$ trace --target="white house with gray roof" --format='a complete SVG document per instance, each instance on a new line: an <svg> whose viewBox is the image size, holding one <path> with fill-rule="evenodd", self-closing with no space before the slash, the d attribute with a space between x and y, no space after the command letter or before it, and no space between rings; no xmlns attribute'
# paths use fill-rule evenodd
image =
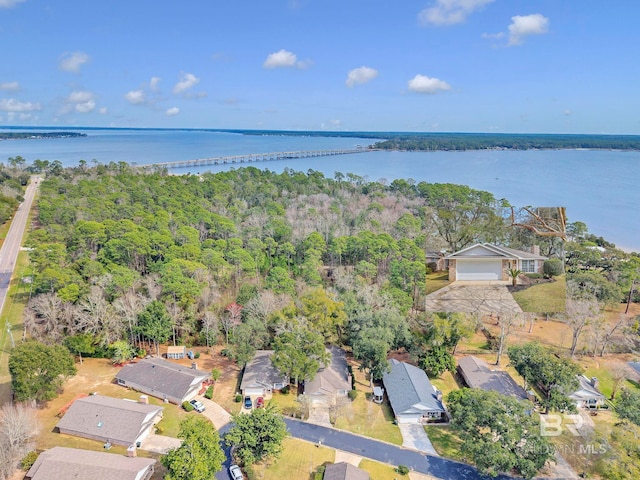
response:
<svg viewBox="0 0 640 480"><path fill-rule="evenodd" d="M289 380L286 375L282 375L273 365L271 360L274 350L257 350L254 357L245 367L240 388L243 396L254 396L271 397L273 392L280 390L289 384Z"/></svg>
<svg viewBox="0 0 640 480"><path fill-rule="evenodd" d="M578 375L577 377L579 381L579 388L568 396L575 403L577 408L597 408L601 406L605 403L606 397L598 390L598 381L595 376L590 379L583 375Z"/></svg>
<svg viewBox="0 0 640 480"><path fill-rule="evenodd" d="M482 244L475 244L450 254L445 257L448 261L449 281L506 281L510 280L509 269L519 270L523 273L542 273L543 263L549 258L539 254L539 246L533 246L529 252L492 244L486 243Z"/></svg>
<svg viewBox="0 0 640 480"><path fill-rule="evenodd" d="M495 391L501 394L524 400L529 398L525 390L512 378L508 372L492 369L486 361L474 356L465 356L458 361L458 371L465 382L470 388L475 388Z"/></svg>
<svg viewBox="0 0 640 480"><path fill-rule="evenodd" d="M149 480L153 474L156 460L148 458L132 457L117 454L62 447L54 447L41 453L25 476L25 480L77 480L81 479L102 480Z"/></svg>
<svg viewBox="0 0 640 480"><path fill-rule="evenodd" d="M118 385L128 387L175 404L179 404L194 398L210 375L208 372L197 370L194 363L191 368L157 358L142 359L136 363L128 364L122 367L115 377Z"/></svg>
<svg viewBox="0 0 640 480"><path fill-rule="evenodd" d="M124 446L139 445L162 418L163 407L143 403L145 395L140 402L97 395L93 395L75 400L58 423L57 427L60 433L72 435L90 439Z"/></svg>
<svg viewBox="0 0 640 480"><path fill-rule="evenodd" d="M330 361L325 365L321 365L318 371L312 380L305 381L304 388L304 394L309 398L312 403L323 403L329 405L334 398L339 397L346 397L352 388L345 351L335 346L331 346L326 350L330 355Z"/></svg>
<svg viewBox="0 0 640 480"><path fill-rule="evenodd" d="M389 360L390 371L383 374L383 383L392 408L398 423L421 423L447 420L447 414L442 401L442 394L431 383L423 370L407 363L393 359Z"/></svg>

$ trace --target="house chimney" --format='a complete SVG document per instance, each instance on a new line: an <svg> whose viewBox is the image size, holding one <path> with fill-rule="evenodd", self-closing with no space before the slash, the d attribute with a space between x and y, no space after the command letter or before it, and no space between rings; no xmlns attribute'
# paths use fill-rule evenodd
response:
<svg viewBox="0 0 640 480"><path fill-rule="evenodd" d="M139 403L142 404L149 404L149 402L148 395L140 395L139 399Z"/></svg>
<svg viewBox="0 0 640 480"><path fill-rule="evenodd" d="M135 443L127 448L127 451L126 456L132 458L137 457L137 451Z"/></svg>
<svg viewBox="0 0 640 480"><path fill-rule="evenodd" d="M532 245L531 248L531 253L535 255L540 255L540 249L539 245Z"/></svg>
<svg viewBox="0 0 640 480"><path fill-rule="evenodd" d="M191 365L191 369L196 370L197 370L197 366L196 362L192 362Z"/></svg>
<svg viewBox="0 0 640 480"><path fill-rule="evenodd" d="M597 389L599 385L599 381L598 381L597 377L591 377L590 383L592 387L596 388Z"/></svg>

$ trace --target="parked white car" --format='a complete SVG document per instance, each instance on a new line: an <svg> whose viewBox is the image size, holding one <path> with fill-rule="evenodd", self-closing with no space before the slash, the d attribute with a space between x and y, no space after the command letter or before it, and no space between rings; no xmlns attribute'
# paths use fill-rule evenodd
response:
<svg viewBox="0 0 640 480"><path fill-rule="evenodd" d="M231 465L229 468L229 473L232 479L235 480L244 480L244 476L239 466L237 465Z"/></svg>
<svg viewBox="0 0 640 480"><path fill-rule="evenodd" d="M197 412L201 413L205 410L205 406L200 402L194 399L195 400L191 400L190 403L194 408Z"/></svg>

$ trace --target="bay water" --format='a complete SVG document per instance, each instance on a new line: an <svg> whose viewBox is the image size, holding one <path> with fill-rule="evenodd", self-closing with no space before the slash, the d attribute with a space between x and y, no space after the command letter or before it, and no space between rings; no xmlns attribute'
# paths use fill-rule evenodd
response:
<svg viewBox="0 0 640 480"><path fill-rule="evenodd" d="M457 152L396 152L376 151L345 155L271 161L250 164L255 167L280 172L287 168L305 172L312 169L332 178L336 172L357 174L371 181L385 179L389 182L399 178L430 182L462 184L493 193L496 198L506 198L513 206L566 206L569 221L581 221L587 224L591 233L601 236L626 250L640 251L640 190L637 176L640 171L640 151L580 150L482 150ZM19 154L30 163L36 159L53 161L58 160L65 166L75 166L81 161L105 163L122 161L138 165L212 157L288 151L354 148L357 144L364 146L374 143L372 139L294 135L248 135L200 130L112 130L84 130L69 128L68 130L85 132L87 137L0 141L0 162ZM242 167L249 164L228 164L224 165L171 169L172 174L213 172Z"/></svg>

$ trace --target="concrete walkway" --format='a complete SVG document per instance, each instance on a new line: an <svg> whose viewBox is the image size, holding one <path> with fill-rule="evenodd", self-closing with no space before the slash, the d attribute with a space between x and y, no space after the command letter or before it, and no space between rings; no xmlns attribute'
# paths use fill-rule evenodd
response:
<svg viewBox="0 0 640 480"><path fill-rule="evenodd" d="M403 438L403 442L402 446L414 450L427 454L435 456L439 456L438 455L433 445L421 424L407 424L399 423L398 426Z"/></svg>
<svg viewBox="0 0 640 480"><path fill-rule="evenodd" d="M455 282L426 296L425 305L427 311L438 312L492 313L521 313L522 309L514 299L505 284L488 282L484 285L480 282Z"/></svg>
<svg viewBox="0 0 640 480"><path fill-rule="evenodd" d="M150 433L144 440L140 448L142 450L148 451L161 454L166 454L169 450L173 448L177 448L181 445L182 441L176 438Z"/></svg>

